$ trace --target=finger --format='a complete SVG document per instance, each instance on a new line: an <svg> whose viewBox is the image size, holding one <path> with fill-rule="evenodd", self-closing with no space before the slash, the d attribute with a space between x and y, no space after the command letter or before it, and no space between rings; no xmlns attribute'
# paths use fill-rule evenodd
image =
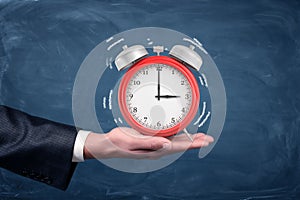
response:
<svg viewBox="0 0 300 200"><path fill-rule="evenodd" d="M203 133L199 133L195 134L188 134L191 136L189 137L185 134L181 134L170 137L168 138L172 141L188 141L192 142L190 138L190 137L194 140L200 137L202 137L206 135Z"/></svg>
<svg viewBox="0 0 300 200"><path fill-rule="evenodd" d="M213 137L209 136L210 135L206 135L203 133L196 133L198 134L194 134L190 135L193 141L191 141L189 137L188 138L185 134L177 135L175 136L170 139L173 142L177 142L181 141L188 142L191 144L194 140L204 140L210 143L214 141Z"/></svg>
<svg viewBox="0 0 300 200"><path fill-rule="evenodd" d="M214 138L212 136L201 133L197 133L199 134L195 134L194 139L194 140L201 139L205 140L210 143L214 142Z"/></svg>
<svg viewBox="0 0 300 200"><path fill-rule="evenodd" d="M170 150L172 145L170 142L168 145L164 145L164 147L160 149L156 150L141 150L131 151L130 154L131 154L130 157L136 159L146 159L155 160L160 158L166 155L171 154L169 150Z"/></svg>
<svg viewBox="0 0 300 200"><path fill-rule="evenodd" d="M210 143L214 141L214 140L211 136L203 134L203 133L192 134L193 141L192 141L187 137L183 134L176 136L173 137L171 141L172 141L172 148L166 153L174 153L184 151L188 149L199 148L208 146Z"/></svg>
<svg viewBox="0 0 300 200"><path fill-rule="evenodd" d="M200 133L193 134L193 137L196 138L202 137L206 135L207 134L201 133Z"/></svg>
<svg viewBox="0 0 300 200"><path fill-rule="evenodd" d="M192 143L189 147L189 149L198 148L205 147L209 145L210 143L214 142L214 138L212 136L206 135L196 135L193 142Z"/></svg>
<svg viewBox="0 0 300 200"><path fill-rule="evenodd" d="M162 137L157 137L155 136L153 137L148 138L144 139L140 138L135 138L133 141L132 145L131 150L157 150L162 148L168 144L169 144L172 142L166 138Z"/></svg>
<svg viewBox="0 0 300 200"><path fill-rule="evenodd" d="M171 143L158 150L142 150L132 151L131 153L131 157L137 159L158 159L164 156L171 154L182 152L188 150L188 149L199 148L207 146L212 142L213 142L213 138L210 136L201 133L199 134L194 134L193 139L195 140L192 142L182 135L174 136Z"/></svg>

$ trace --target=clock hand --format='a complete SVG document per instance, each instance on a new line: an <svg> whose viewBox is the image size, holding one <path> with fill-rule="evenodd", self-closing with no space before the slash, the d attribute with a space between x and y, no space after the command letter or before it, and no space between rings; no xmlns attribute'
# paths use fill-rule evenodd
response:
<svg viewBox="0 0 300 200"><path fill-rule="evenodd" d="M157 87L158 95L154 97L158 99L159 102L161 96L160 95L160 71L161 70L157 69L158 73L158 83Z"/></svg>
<svg viewBox="0 0 300 200"><path fill-rule="evenodd" d="M160 95L159 98L180 98L180 96L172 95ZM155 98L158 98L158 96L155 96Z"/></svg>

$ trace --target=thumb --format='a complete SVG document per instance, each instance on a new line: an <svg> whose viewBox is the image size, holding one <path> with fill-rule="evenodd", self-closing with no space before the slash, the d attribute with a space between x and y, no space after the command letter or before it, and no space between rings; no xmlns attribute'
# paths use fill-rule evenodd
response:
<svg viewBox="0 0 300 200"><path fill-rule="evenodd" d="M163 137L153 136L155 137L151 137L144 139L146 138L140 138L135 141L132 147L133 147L133 150L139 150L137 149L148 150L157 150L165 147L170 145L171 143L171 141Z"/></svg>

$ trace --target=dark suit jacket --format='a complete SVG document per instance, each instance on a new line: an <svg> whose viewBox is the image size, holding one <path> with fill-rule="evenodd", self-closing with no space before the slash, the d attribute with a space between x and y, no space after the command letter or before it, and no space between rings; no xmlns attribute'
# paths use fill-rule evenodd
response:
<svg viewBox="0 0 300 200"><path fill-rule="evenodd" d="M69 183L76 166L76 163L72 163L73 148L77 132L76 128L37 117L32 116L20 111L4 106L0 106L0 167L4 168L13 172L64 190L66 189Z"/></svg>

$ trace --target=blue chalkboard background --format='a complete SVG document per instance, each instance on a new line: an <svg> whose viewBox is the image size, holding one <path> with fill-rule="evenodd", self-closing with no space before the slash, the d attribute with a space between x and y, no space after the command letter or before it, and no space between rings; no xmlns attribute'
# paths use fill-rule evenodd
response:
<svg viewBox="0 0 300 200"><path fill-rule="evenodd" d="M227 93L228 110L225 126L220 139L211 153L205 158L200 160L197 156L198 151L190 151L170 166L155 172L142 174L132 174L119 172L109 168L96 161L89 161L78 165L68 190L64 192L13 174L5 170L0 169L0 199L106 199L227 199L300 199L300 1L258 0L247 1L231 0L169 1L72 1L62 0L18 1L0 0L0 102L38 116L73 125L72 110L72 89L77 70L85 57L99 42L119 32L136 27L155 26L177 30L200 40L214 59L222 75Z"/></svg>

